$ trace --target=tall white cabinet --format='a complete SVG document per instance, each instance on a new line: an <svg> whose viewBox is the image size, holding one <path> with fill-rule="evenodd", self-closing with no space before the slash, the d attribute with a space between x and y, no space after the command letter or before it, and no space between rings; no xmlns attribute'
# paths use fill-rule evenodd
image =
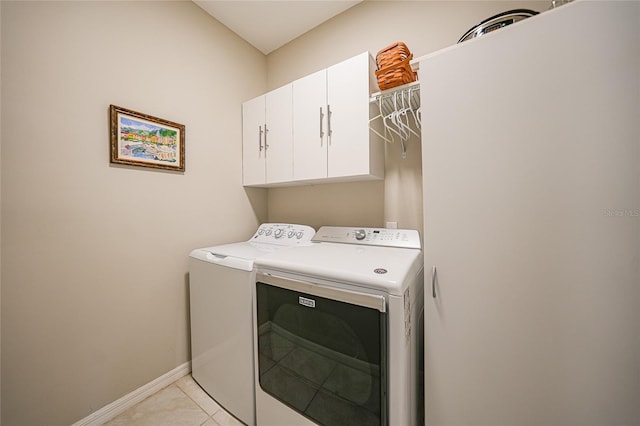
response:
<svg viewBox="0 0 640 426"><path fill-rule="evenodd" d="M579 0L424 58L420 61L423 137L425 300L425 411L427 426L456 425L640 425L640 128L640 2L596 2Z"/></svg>
<svg viewBox="0 0 640 426"><path fill-rule="evenodd" d="M269 102L271 92L264 96L266 103L264 120L255 99L243 104L243 169L245 186L272 186L357 180L382 179L384 175L384 142L369 131L370 95L377 90L375 75L375 63L370 53L366 52L297 80L285 86L291 99L279 95L277 104ZM280 133L275 137L275 123L279 124L278 132L290 131L287 135ZM267 131L263 137L265 122ZM276 142L284 141L276 146Z"/></svg>

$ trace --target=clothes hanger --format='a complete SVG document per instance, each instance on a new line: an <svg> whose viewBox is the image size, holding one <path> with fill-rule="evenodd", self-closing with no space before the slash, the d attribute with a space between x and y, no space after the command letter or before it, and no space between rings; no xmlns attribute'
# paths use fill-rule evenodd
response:
<svg viewBox="0 0 640 426"><path fill-rule="evenodd" d="M418 108L414 110L413 105L411 102L414 98L416 95L416 91L414 88L410 88L409 91L409 97L411 106L410 111L415 123L418 130L421 130L421 123L416 114L416 112L420 109L418 106ZM413 90L413 96L411 93ZM417 102L417 105L419 105L419 102Z"/></svg>
<svg viewBox="0 0 640 426"><path fill-rule="evenodd" d="M400 110L398 104L398 92L394 92L393 97L393 110L391 114L391 121L397 128L402 141L407 140L410 135L405 129L404 123L402 123L400 116Z"/></svg>
<svg viewBox="0 0 640 426"><path fill-rule="evenodd" d="M408 100L408 105L405 101L405 90L402 91L402 98L403 104L402 115L405 119L405 124L407 131L417 137L421 137L421 135L412 129L410 125L408 114L409 111L415 116L411 105L410 88L407 94Z"/></svg>
<svg viewBox="0 0 640 426"><path fill-rule="evenodd" d="M399 130L401 129L395 129L391 126L393 125L397 126L394 121L395 113L395 105L394 107L389 114L385 115L383 119L383 122L385 126L385 128L399 136L401 141L403 140L403 135Z"/></svg>
<svg viewBox="0 0 640 426"><path fill-rule="evenodd" d="M401 139L400 138L401 144L402 158L406 159L407 155L405 142L409 140L410 134L405 130L405 126L402 120L401 113L402 115L402 109L399 108L398 101L398 92L394 92L394 101L393 122L398 128L402 132ZM404 98L403 103L404 105Z"/></svg>
<svg viewBox="0 0 640 426"><path fill-rule="evenodd" d="M382 110L382 96L380 95L377 100L378 105L379 109L379 114L369 120L369 129L384 140L389 143L394 143L393 135L388 135L392 138L390 140L387 136L387 128L384 122L384 118ZM372 128L372 122L378 118L383 119L383 126L385 135L383 135L377 131L373 126Z"/></svg>

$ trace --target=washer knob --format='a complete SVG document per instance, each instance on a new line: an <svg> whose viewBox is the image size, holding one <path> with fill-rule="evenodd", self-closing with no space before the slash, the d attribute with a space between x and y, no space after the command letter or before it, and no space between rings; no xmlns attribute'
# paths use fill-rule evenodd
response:
<svg viewBox="0 0 640 426"><path fill-rule="evenodd" d="M364 240L366 236L366 233L364 229L360 229L355 231L355 236L356 240Z"/></svg>
<svg viewBox="0 0 640 426"><path fill-rule="evenodd" d="M282 229L277 229L274 233L274 237L277 238L281 238L283 236L284 232L284 230Z"/></svg>
<svg viewBox="0 0 640 426"><path fill-rule="evenodd" d="M289 238L293 238L294 234L295 236L295 232L296 231L293 230L289 231L287 235L288 237Z"/></svg>
<svg viewBox="0 0 640 426"><path fill-rule="evenodd" d="M297 239L301 239L303 236L304 235L302 231L298 231L300 232L297 232L296 237Z"/></svg>

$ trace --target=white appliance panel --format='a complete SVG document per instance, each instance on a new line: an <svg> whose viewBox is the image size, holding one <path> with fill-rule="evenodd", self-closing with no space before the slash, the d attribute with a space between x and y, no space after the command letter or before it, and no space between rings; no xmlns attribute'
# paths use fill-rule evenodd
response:
<svg viewBox="0 0 640 426"><path fill-rule="evenodd" d="M371 289L375 289L397 295L401 295L406 285L406 277L415 275L422 267L422 254L420 250L383 247L364 246L335 243L314 243L293 252L275 253L265 257L257 262L257 266L262 266L274 269L298 273L340 282L346 282Z"/></svg>
<svg viewBox="0 0 640 426"><path fill-rule="evenodd" d="M246 367L253 365L253 344L250 335L252 328L252 311L250 301L250 282L254 274L243 270L214 264L197 259L190 258L190 291L192 295L190 308L191 314L192 376L200 386L211 394L218 403L248 425L255 424L255 415L253 386L254 378L251 369ZM234 325L230 327L227 321L231 321Z"/></svg>
<svg viewBox="0 0 640 426"><path fill-rule="evenodd" d="M422 322L423 293L422 252L418 249L374 246L351 244L319 242L290 251L273 253L255 261L257 279L261 277L270 285L289 286L276 283L282 280L295 280L297 286L316 286L333 287L341 291L364 293L384 297L387 322L386 352L388 371L388 425L416 425L422 423L422 394L418 372L421 368ZM315 423L266 392L256 379L256 417L259 425L311 425ZM259 360L262 355L257 354L254 358L256 375L260 370ZM254 350L259 351L258 334L254 327ZM321 228L317 234L335 235ZM259 318L258 308L254 303L254 317ZM388 269L386 273L374 272L375 269ZM301 316L301 324L306 322ZM314 290L308 290L312 295Z"/></svg>
<svg viewBox="0 0 640 426"><path fill-rule="evenodd" d="M315 232L313 228L303 225L269 223L261 225L249 241L192 250L189 262L192 369L192 376L207 393L230 413L248 425L255 425L255 390L253 368L253 291L255 283L254 261L262 256L282 250L291 250L309 243Z"/></svg>

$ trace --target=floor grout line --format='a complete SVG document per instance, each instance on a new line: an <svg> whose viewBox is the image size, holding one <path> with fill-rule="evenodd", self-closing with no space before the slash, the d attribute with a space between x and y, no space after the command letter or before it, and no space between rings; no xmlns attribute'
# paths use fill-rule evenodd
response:
<svg viewBox="0 0 640 426"><path fill-rule="evenodd" d="M214 421L213 416L223 409L220 407L215 411L211 414L209 414L205 408L193 398L183 389L178 385L177 386L177 382L176 381L176 385L182 392L184 394L193 402L197 405L196 406L206 414L208 419L210 419ZM207 397L213 400L214 401L210 396L203 391ZM207 423L206 419L202 424Z"/></svg>
<svg viewBox="0 0 640 426"><path fill-rule="evenodd" d="M142 404L161 393L168 391L173 395L172 400L190 401L198 410L192 409L194 413L199 412L198 416L204 415L204 421L189 423L194 426L221 426L226 424L235 425L242 425L242 423L211 398L189 374L169 384L114 418L110 420L107 424L115 420L114 424L121 424L127 414L134 413ZM145 425L150 424L143 418L138 418L134 424ZM147 411L145 417L157 415L156 411L151 412ZM209 406L210 414L207 408L208 404L206 403L209 399L214 405ZM223 423L217 421L213 416L218 416ZM230 417L232 420L227 420L226 417ZM172 386L174 390L169 390ZM175 390L180 391L175 394Z"/></svg>

